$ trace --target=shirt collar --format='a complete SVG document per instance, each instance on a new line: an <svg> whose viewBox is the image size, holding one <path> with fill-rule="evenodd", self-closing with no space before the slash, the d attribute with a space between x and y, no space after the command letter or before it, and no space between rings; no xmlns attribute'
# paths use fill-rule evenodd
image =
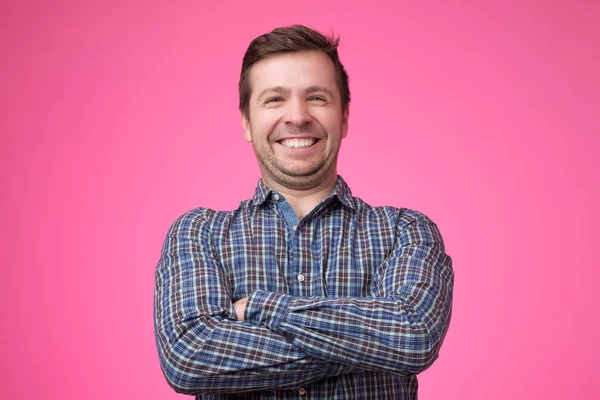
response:
<svg viewBox="0 0 600 400"><path fill-rule="evenodd" d="M262 179L259 179L256 190L254 195L252 204L256 206L259 206L263 204L269 196L272 191L272 190L265 185Z"/></svg>
<svg viewBox="0 0 600 400"><path fill-rule="evenodd" d="M337 197L341 203L350 208L353 209L355 208L351 190L342 177L338 175L336 183L334 190L332 195L328 198ZM255 206L259 206L263 204L269 197L274 191L265 185L261 178L258 182L253 199L252 204Z"/></svg>
<svg viewBox="0 0 600 400"><path fill-rule="evenodd" d="M351 209L355 209L354 201L351 190L343 178L339 174L334 191L332 196L337 196L340 202Z"/></svg>

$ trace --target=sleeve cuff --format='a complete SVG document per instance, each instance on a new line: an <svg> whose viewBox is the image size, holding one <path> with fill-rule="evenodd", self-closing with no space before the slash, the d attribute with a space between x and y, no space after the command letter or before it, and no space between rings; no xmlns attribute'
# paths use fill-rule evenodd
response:
<svg viewBox="0 0 600 400"><path fill-rule="evenodd" d="M279 328L284 318L290 302L293 297L282 293L275 293L261 290L257 290L250 295L249 300L246 306L244 317L245 321L257 325L262 325L274 332L282 333Z"/></svg>

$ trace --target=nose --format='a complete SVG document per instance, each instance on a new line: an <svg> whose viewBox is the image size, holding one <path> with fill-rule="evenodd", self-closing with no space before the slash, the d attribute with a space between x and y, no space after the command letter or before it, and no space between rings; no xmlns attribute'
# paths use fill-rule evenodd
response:
<svg viewBox="0 0 600 400"><path fill-rule="evenodd" d="M310 123L312 118L308 110L308 105L306 102L299 100L296 100L288 102L288 106L285 111L285 123L289 125L293 125L299 127Z"/></svg>

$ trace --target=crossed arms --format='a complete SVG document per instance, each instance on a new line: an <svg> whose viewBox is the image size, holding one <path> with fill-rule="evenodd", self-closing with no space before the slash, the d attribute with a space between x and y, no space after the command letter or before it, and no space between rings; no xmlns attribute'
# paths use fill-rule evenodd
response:
<svg viewBox="0 0 600 400"><path fill-rule="evenodd" d="M239 303L239 310L244 309L243 321L237 317L204 215L196 210L179 218L169 230L156 273L155 312L155 327L161 366L169 384L178 392L191 394L236 392L293 388L326 377L369 370L401 375L420 373L436 360L450 321L452 302L453 275L450 258L445 253L442 239L436 225L418 212L404 211L398 218L395 247L374 274L370 297L348 298L303 297L257 290L248 297L247 304Z"/></svg>

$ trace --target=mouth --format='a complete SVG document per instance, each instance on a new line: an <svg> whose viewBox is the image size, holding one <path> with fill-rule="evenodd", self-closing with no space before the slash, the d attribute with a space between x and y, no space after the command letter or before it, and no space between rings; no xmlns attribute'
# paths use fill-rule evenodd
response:
<svg viewBox="0 0 600 400"><path fill-rule="evenodd" d="M293 149L303 149L311 147L315 145L320 139L314 138L286 138L278 141L278 143L288 148Z"/></svg>

